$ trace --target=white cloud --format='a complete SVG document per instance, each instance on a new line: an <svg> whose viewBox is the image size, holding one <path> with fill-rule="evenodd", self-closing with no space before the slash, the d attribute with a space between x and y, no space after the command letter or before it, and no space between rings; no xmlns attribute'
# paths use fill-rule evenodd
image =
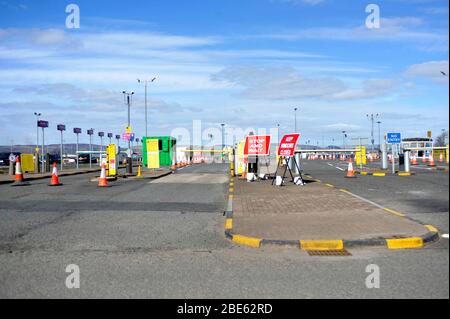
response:
<svg viewBox="0 0 450 319"><path fill-rule="evenodd" d="M449 81L448 74L449 74L449 61L431 61L427 62L413 65L405 72L406 76L414 78L418 77L428 79L439 83L448 85ZM448 75L445 76L440 72L444 72Z"/></svg>

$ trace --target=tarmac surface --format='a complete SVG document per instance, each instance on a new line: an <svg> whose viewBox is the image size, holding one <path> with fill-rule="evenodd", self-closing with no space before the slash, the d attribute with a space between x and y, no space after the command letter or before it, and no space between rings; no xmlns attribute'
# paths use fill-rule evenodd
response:
<svg viewBox="0 0 450 319"><path fill-rule="evenodd" d="M228 197L228 165L214 164L187 167L172 175L156 180L120 179L109 188L99 188L91 180L96 174L69 176L62 179L64 186L55 188L47 187L48 180L31 181L31 186L13 188L8 185L0 185L0 298L449 298L449 262L448 239L444 239L423 249L392 251L382 248L350 250L351 257L313 257L297 249L264 248L258 249L238 246L224 238L225 211ZM323 178L357 193L388 204L408 214L448 232L448 176L441 172L415 176L387 182L359 178L349 181L342 178L342 171L332 168L325 163L305 163L305 169L316 178ZM68 274L65 270L70 263L80 267L80 289L68 289L64 283ZM367 267L374 263L380 268L380 289L368 289L365 283L368 275ZM403 195L410 191L424 192L419 200L411 201L415 194ZM402 192L399 196L392 192L392 187Z"/></svg>

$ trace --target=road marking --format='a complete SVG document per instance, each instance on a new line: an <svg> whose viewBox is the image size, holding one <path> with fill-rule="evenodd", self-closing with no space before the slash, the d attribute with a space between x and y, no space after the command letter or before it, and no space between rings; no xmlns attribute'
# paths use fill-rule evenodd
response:
<svg viewBox="0 0 450 319"><path fill-rule="evenodd" d="M438 229L431 225L425 225L425 229L426 228L431 232L437 232L435 233L439 232Z"/></svg>
<svg viewBox="0 0 450 319"><path fill-rule="evenodd" d="M405 217L405 215L399 212L392 209L387 208L370 200L367 199L353 193L345 189L340 189L340 191L348 194L363 201L386 211L399 217Z"/></svg>
<svg viewBox="0 0 450 319"><path fill-rule="evenodd" d="M324 184L329 187L334 188L334 185L330 184Z"/></svg>
<svg viewBox="0 0 450 319"><path fill-rule="evenodd" d="M341 168L336 166L337 169L343 171L345 171L345 169Z"/></svg>
<svg viewBox="0 0 450 319"><path fill-rule="evenodd" d="M227 230L231 230L233 227L233 219L229 218L227 220L226 218L225 229Z"/></svg>
<svg viewBox="0 0 450 319"><path fill-rule="evenodd" d="M449 234L444 234L443 233L442 238L449 239Z"/></svg>

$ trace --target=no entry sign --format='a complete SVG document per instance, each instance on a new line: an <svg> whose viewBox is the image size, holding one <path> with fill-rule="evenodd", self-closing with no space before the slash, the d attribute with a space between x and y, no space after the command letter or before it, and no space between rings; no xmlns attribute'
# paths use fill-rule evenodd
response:
<svg viewBox="0 0 450 319"><path fill-rule="evenodd" d="M284 135L280 143L278 151L278 156L294 156L295 154L295 150L297 142L300 136L300 134L296 133L292 134L288 134Z"/></svg>
<svg viewBox="0 0 450 319"><path fill-rule="evenodd" d="M269 155L270 140L270 136L266 135L264 136L248 136L246 137L246 141L244 149L244 155L250 156L265 155Z"/></svg>

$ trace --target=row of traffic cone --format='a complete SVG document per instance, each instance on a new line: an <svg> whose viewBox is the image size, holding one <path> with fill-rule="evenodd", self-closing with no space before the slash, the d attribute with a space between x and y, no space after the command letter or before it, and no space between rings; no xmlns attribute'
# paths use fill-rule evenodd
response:
<svg viewBox="0 0 450 319"><path fill-rule="evenodd" d="M13 186L22 186L29 185L29 183L25 182L24 176L21 165L21 156L16 156L15 180L14 183L10 185ZM61 186L63 185L59 180L57 169L57 166L56 161L53 165L53 167L51 179L49 186L55 187L56 186ZM103 187L108 186L108 184L106 178L106 168L105 164L102 164L101 174L99 180L98 186Z"/></svg>

